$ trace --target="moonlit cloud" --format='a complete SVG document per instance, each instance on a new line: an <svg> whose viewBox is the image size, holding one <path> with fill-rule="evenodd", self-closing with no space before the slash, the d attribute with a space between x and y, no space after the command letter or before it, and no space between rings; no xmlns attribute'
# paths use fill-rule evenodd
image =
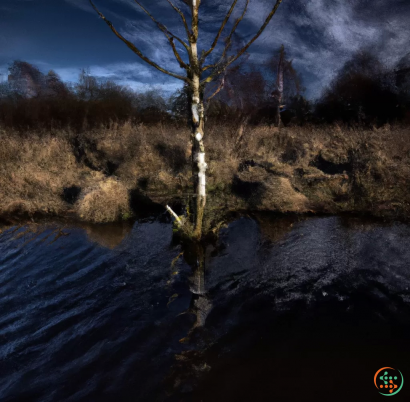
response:
<svg viewBox="0 0 410 402"><path fill-rule="evenodd" d="M0 65L0 83L7 81L8 73L7 67L6 65L2 65L1 67Z"/></svg>
<svg viewBox="0 0 410 402"><path fill-rule="evenodd" d="M144 91L156 88L161 89L167 96L179 89L181 85L179 82L172 81L166 83L152 79L155 74L151 68L147 65L142 65L139 63L114 63L114 64L103 66L96 65L87 67L91 75L103 80L110 80L138 91ZM55 71L65 82L77 82L81 69L79 68L56 68Z"/></svg>
<svg viewBox="0 0 410 402"><path fill-rule="evenodd" d="M408 45L410 38L410 3L399 0L353 0L294 0L290 2L283 2L280 8L263 35L255 43L250 50L252 56L250 60L256 64L268 56L267 49L276 49L283 43L287 49L288 54L293 58L295 67L302 72L309 97L318 97L343 65L357 50L364 49L374 51L384 64L392 66L407 52ZM260 1L255 4L250 17L255 31L266 14L267 9L266 2Z"/></svg>
<svg viewBox="0 0 410 402"><path fill-rule="evenodd" d="M387 65L392 66L409 52L408 45L410 38L410 2L406 0L284 0L264 33L249 49L249 62L259 65L275 52L283 43L295 67L301 74L307 89L306 97L317 98L343 65L357 50L364 49L372 51ZM41 57L34 55L24 57L23 49L29 48L29 44L40 37L38 29L22 37L20 33L25 27L14 24L1 29L0 43L4 54L0 59L2 65L17 57L31 62L38 60L40 69L53 68L65 79L73 82L77 79L80 68L90 66L91 72L102 79L111 79L138 88L161 85L167 92L182 85L180 81L164 75L142 61L109 32L109 28L95 15L87 0L64 0L59 7L65 8L58 17L62 27L81 20L62 41L76 41L80 45L86 40L89 46L80 54L73 46L69 53L76 59L69 63L61 61L51 49L48 54L44 51ZM174 72L183 74L163 34L132 0L94 0L98 6L115 25L120 32L157 63ZM201 7L200 24L200 42L203 48L209 47L221 22L230 6L230 2L219 0L204 0ZM251 0L247 16L241 23L238 36L244 43L254 35L272 6L272 0ZM165 0L139 0L152 14L180 37L186 37L179 17ZM26 10L28 3L32 5L30 18L40 18L43 14L32 14L48 10L35 1L13 0L1 0L3 7ZM225 30L225 36L235 20L241 13L246 0L239 0L238 6ZM181 0L175 0L180 7L187 12L187 8ZM46 30L51 18L44 20L43 25ZM55 4L54 0L42 0L44 4ZM183 47L177 43L180 54L185 55ZM42 51L42 38L35 45ZM71 13L73 20L66 17L67 11ZM218 56L220 47L215 50L214 58ZM79 29L82 33L73 38ZM16 15L15 11L5 15Z"/></svg>
<svg viewBox="0 0 410 402"><path fill-rule="evenodd" d="M67 3L84 11L91 12L89 13L94 13L94 11L89 3L89 1L87 0L63 0Z"/></svg>

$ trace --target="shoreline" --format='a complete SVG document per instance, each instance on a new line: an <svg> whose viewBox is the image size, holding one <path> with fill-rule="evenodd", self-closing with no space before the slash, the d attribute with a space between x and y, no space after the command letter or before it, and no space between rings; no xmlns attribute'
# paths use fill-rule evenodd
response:
<svg viewBox="0 0 410 402"><path fill-rule="evenodd" d="M333 216L364 219L385 223L400 222L405 224L410 223L410 216L398 213L393 210L387 210L383 213L374 213L374 211L368 210L323 211L312 211L300 212L288 211L284 212L276 210L261 210L239 209L226 211L225 214L219 216L225 221L230 221L242 217L258 218L279 219L287 218L297 220L311 218L331 217ZM149 210L139 216L132 216L125 220L121 219L108 222L96 222L83 220L76 215L74 211L67 211L61 214L49 214L42 212L36 212L32 214L10 215L4 214L0 215L0 226L6 226L10 227L34 224L59 224L78 227L87 226L93 226L102 228L117 225L132 225L137 221L157 220L162 214L168 217L165 219L171 222L172 218L166 214L166 208L164 207L163 211L155 214L149 212Z"/></svg>
<svg viewBox="0 0 410 402"><path fill-rule="evenodd" d="M265 126L247 127L241 148L232 143L235 134L229 126L210 127L206 142L209 165L207 173L207 202L204 220L204 231L210 231L228 212L243 211L269 211L274 213L315 214L357 213L390 219L407 220L410 216L410 145L407 139L410 134L410 129L403 126L356 130L334 126L289 127L281 129ZM167 203L180 215L184 214L184 206L189 206L192 199L192 175L190 162L189 132L185 129L125 125L81 133L81 142L76 134L67 131L27 133L23 138L14 132L0 131L0 140L3 146L0 153L0 221L26 221L43 218L98 223L126 221L151 214L162 214Z"/></svg>

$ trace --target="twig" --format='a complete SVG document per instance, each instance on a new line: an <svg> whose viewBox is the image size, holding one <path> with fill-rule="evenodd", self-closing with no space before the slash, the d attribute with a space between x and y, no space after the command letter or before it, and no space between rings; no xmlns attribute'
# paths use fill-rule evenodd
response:
<svg viewBox="0 0 410 402"><path fill-rule="evenodd" d="M167 205L166 204L166 208L170 214L174 217L178 224L181 226L183 225L183 222L182 221L176 213Z"/></svg>

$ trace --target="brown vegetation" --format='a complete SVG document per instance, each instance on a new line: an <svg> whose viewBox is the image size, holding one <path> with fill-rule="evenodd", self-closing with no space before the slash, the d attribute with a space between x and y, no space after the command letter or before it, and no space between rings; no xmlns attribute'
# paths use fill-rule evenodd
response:
<svg viewBox="0 0 410 402"><path fill-rule="evenodd" d="M115 221L130 216L131 212L129 202L129 198L127 189L123 184L112 178L108 178L108 179L101 181L96 185L90 188L85 189L81 197L76 203L76 210L81 219L99 223Z"/></svg>
<svg viewBox="0 0 410 402"><path fill-rule="evenodd" d="M209 201L206 220L209 226L219 211L240 210L273 210L283 212L330 212L351 211L370 212L381 215L408 216L410 199L410 161L409 128L384 126L378 129L348 129L337 126L321 127L308 126L279 129L266 126L255 127L251 126L239 127L238 125L209 125L207 141L209 164ZM122 125L117 124L87 131L79 135L69 130L27 132L24 136L11 130L0 131L0 216L32 216L37 213L52 215L69 215L88 221L105 222L128 218L133 210L137 213L139 206L133 205L133 194L146 195L153 201L164 204L178 198L186 202L192 191L190 160L190 151L187 147L188 129L182 129L170 124L154 126L134 125L128 122Z"/></svg>

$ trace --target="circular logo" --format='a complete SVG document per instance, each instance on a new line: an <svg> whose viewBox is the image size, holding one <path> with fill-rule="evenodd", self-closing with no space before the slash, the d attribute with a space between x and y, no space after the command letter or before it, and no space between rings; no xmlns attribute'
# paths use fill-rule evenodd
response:
<svg viewBox="0 0 410 402"><path fill-rule="evenodd" d="M400 371L390 367L384 367L377 371L374 377L374 382L376 387L382 395L387 396L392 396L398 393L402 389L404 381L403 376Z"/></svg>

